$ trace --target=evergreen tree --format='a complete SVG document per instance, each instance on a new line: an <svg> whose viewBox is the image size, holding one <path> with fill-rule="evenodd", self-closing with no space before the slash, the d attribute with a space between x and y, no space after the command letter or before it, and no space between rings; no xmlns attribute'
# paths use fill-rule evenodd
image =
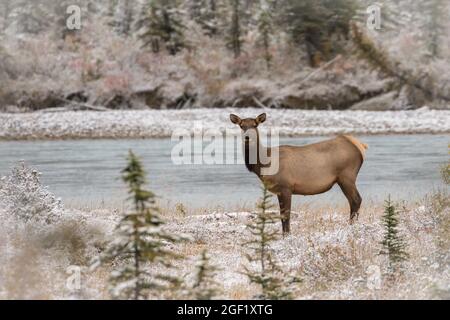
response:
<svg viewBox="0 0 450 320"><path fill-rule="evenodd" d="M178 0L149 0L149 2L144 6L141 18L137 25L141 31L140 38L142 39L144 46L150 46L155 53L161 52L162 43L171 55L175 55L185 47L186 47L186 40L184 36L185 27L183 23L183 10L181 10Z"/></svg>
<svg viewBox="0 0 450 320"><path fill-rule="evenodd" d="M383 224L385 229L384 238L381 243L382 247L381 254L387 255L389 260L389 264L390 270L395 271L398 264L404 261L408 258L408 254L406 252L406 244L405 242L399 233L398 228L399 221L398 218L398 213L396 208L389 197L385 202L385 213L382 218Z"/></svg>
<svg viewBox="0 0 450 320"><path fill-rule="evenodd" d="M349 24L351 20L355 15L357 10L357 6L354 0L287 0L283 2L283 14L282 21L294 42L305 47L310 66L315 67L319 65L322 60L328 60L340 50L341 45L344 41L349 33Z"/></svg>
<svg viewBox="0 0 450 320"><path fill-rule="evenodd" d="M425 13L425 20L422 26L424 33L425 42L426 42L429 54L431 58L439 58L441 54L440 46L446 33L448 24L449 5L448 0L430 0L428 1L422 1L418 2L419 12Z"/></svg>
<svg viewBox="0 0 450 320"><path fill-rule="evenodd" d="M234 57L237 58L241 55L242 49L242 32L241 19L240 4L240 0L231 0L231 18L230 27L228 33L226 37L226 43L228 48L234 53Z"/></svg>
<svg viewBox="0 0 450 320"><path fill-rule="evenodd" d="M220 20L220 15L223 14L223 3L217 0L193 0L189 2L190 4L190 15L193 20L198 24L199 24L204 31L207 36L213 37L217 36L220 32L221 25Z"/></svg>
<svg viewBox="0 0 450 320"><path fill-rule="evenodd" d="M116 22L115 17L117 10L119 2L119 0L108 0L105 4L100 6L100 15L104 18L108 26L114 27Z"/></svg>
<svg viewBox="0 0 450 320"><path fill-rule="evenodd" d="M13 5L12 0L4 0L0 2L0 34L6 31L10 24L10 17L13 7Z"/></svg>
<svg viewBox="0 0 450 320"><path fill-rule="evenodd" d="M11 13L11 18L13 19L16 26L16 30L21 33L30 34L37 34L47 29L51 24L52 20L51 11L48 10L49 3L45 0L35 0L31 1L27 0L17 0L14 4L14 8Z"/></svg>
<svg viewBox="0 0 450 320"><path fill-rule="evenodd" d="M278 265L273 255L273 251L270 246L272 242L279 238L278 228L274 228L274 224L280 220L275 214L268 212L273 206L271 203L271 196L266 186L262 188L263 195L258 205L259 212L255 220L247 225L252 237L249 241L243 244L247 249L246 257L250 265L257 265L257 267L245 267L245 272L251 283L255 283L261 287L261 293L260 298L270 300L293 299L292 285L299 280L286 274Z"/></svg>
<svg viewBox="0 0 450 320"><path fill-rule="evenodd" d="M210 258L205 249L201 254L196 266L194 283L190 293L193 298L197 300L210 300L215 298L219 295L221 291L218 284L214 278L218 269L210 263Z"/></svg>
<svg viewBox="0 0 450 320"><path fill-rule="evenodd" d="M266 0L261 0L259 12L257 17L258 31L258 43L260 47L264 50L264 57L266 64L267 69L270 70L272 58L272 55L270 51L271 47L272 38L274 30L272 11L271 10L272 8Z"/></svg>
<svg viewBox="0 0 450 320"><path fill-rule="evenodd" d="M8 76L5 70L6 70L6 66L4 62L7 56L7 55L4 48L0 45L0 82L1 80L4 84L8 78ZM0 89L0 94L2 93L2 89Z"/></svg>
<svg viewBox="0 0 450 320"><path fill-rule="evenodd" d="M118 0L117 6L115 12L115 19L114 24L115 28L118 33L126 36L130 36L131 29L133 22L133 4L131 0Z"/></svg>
<svg viewBox="0 0 450 320"><path fill-rule="evenodd" d="M127 184L133 205L134 211L126 213L117 226L115 238L110 244L107 250L98 258L93 267L105 262L114 261L117 266L111 275L110 281L112 296L119 299L147 299L151 291L157 290L162 291L177 288L181 283L180 279L169 274L173 266L171 261L180 257L167 248L167 244L173 244L183 240L184 238L172 235L162 230L164 223L160 217L159 210L155 203L155 195L151 192L144 189L145 179L145 172L139 159L130 151L128 158L128 165L123 171L122 179ZM161 265L166 268L164 273L152 272L150 266Z"/></svg>

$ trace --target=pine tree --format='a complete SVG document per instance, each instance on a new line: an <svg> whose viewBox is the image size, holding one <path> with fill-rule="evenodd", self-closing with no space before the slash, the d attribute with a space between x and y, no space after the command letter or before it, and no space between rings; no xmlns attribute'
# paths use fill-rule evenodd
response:
<svg viewBox="0 0 450 320"><path fill-rule="evenodd" d="M388 256L389 262L389 267L391 271L395 271L400 263L408 259L408 255L406 249L406 244L405 242L399 233L398 226L399 222L398 217L398 213L396 208L389 197L385 202L385 213L382 218L383 224L385 229L384 238L381 243L382 247L381 254Z"/></svg>
<svg viewBox="0 0 450 320"><path fill-rule="evenodd" d="M10 17L13 7L13 5L12 0L3 0L0 4L0 13L1 11L0 18L0 34L1 34L6 31L10 24Z"/></svg>
<svg viewBox="0 0 450 320"><path fill-rule="evenodd" d="M283 2L283 9L282 22L294 43L305 47L309 63L311 67L317 67L322 60L328 60L340 50L342 44L349 33L349 24L351 20L356 13L357 9L356 1L352 0L304 0L300 1L294 0L287 0Z"/></svg>
<svg viewBox="0 0 450 320"><path fill-rule="evenodd" d="M425 17L425 21L421 27L424 31L424 35L425 41L427 45L428 51L431 58L439 58L441 54L441 50L440 45L443 41L443 38L446 33L449 9L448 0L430 0L428 1L422 1L418 2L418 10L423 13Z"/></svg>
<svg viewBox="0 0 450 320"><path fill-rule="evenodd" d="M183 23L183 17L184 13L181 9L178 0L148 0L149 1L144 7L140 19L137 24L138 29L141 31L140 38L142 39L144 47L150 46L155 53L161 52L162 43L168 51L173 56L187 46L185 37L184 35L185 27Z"/></svg>
<svg viewBox="0 0 450 320"><path fill-rule="evenodd" d="M261 293L260 298L266 300L293 299L292 286L294 283L299 281L298 278L287 275L278 265L273 255L273 251L270 246L272 242L279 238L279 233L276 228L273 228L274 224L280 220L279 217L267 211L274 207L271 204L271 196L266 186L262 187L262 197L257 207L260 211L255 220L247 225L252 237L249 241L243 244L247 249L246 257L250 265L257 265L257 268L246 266L244 274L248 277L251 283L255 283L261 287Z"/></svg>
<svg viewBox="0 0 450 320"><path fill-rule="evenodd" d="M220 1L216 0L192 0L189 7L190 11L190 16L196 23L200 25L204 32L208 36L213 37L217 36L220 32L221 23L220 22L220 14L223 13L223 5Z"/></svg>
<svg viewBox="0 0 450 320"><path fill-rule="evenodd" d="M8 70L9 69L9 65L8 60L10 60L10 56L9 56L4 48L3 48L0 43L0 82L1 80L4 84L10 78L10 74ZM0 95L2 92L2 88L0 88Z"/></svg>
<svg viewBox="0 0 450 320"><path fill-rule="evenodd" d="M266 64L267 70L270 70L271 67L272 55L270 51L274 28L271 7L266 0L261 0L260 7L257 18L258 30L258 43L260 47L264 50L264 57Z"/></svg>
<svg viewBox="0 0 450 320"><path fill-rule="evenodd" d="M201 254L196 266L194 283L190 291L192 297L197 300L211 300L215 298L219 295L221 291L218 284L214 278L218 270L215 266L211 265L210 258L205 249Z"/></svg>
<svg viewBox="0 0 450 320"><path fill-rule="evenodd" d="M132 25L133 25L133 5L132 1L128 0L119 0L115 12L115 19L114 24L115 28L118 33L126 36L130 35Z"/></svg>
<svg viewBox="0 0 450 320"><path fill-rule="evenodd" d="M227 46L234 54L234 58L239 58L241 54L243 41L242 40L241 12L240 11L240 0L231 0L231 18L230 27L226 38L226 42Z"/></svg>
<svg viewBox="0 0 450 320"><path fill-rule="evenodd" d="M164 291L174 289L181 285L181 280L175 276L170 275L170 271L173 267L172 260L180 257L167 248L167 244L173 244L182 241L182 237L171 235L162 229L164 223L160 217L159 210L155 203L155 195L150 191L144 190L145 178L145 172L139 159L130 151L128 158L128 165L123 171L122 179L128 186L130 197L134 207L134 211L126 213L117 226L115 238L110 244L108 248L94 263L93 267L112 261L118 266L111 274L110 281L112 297L120 299L147 299L152 291ZM165 268L164 273L152 272L150 266L160 265Z"/></svg>
<svg viewBox="0 0 450 320"><path fill-rule="evenodd" d="M17 0L14 4L14 8L11 13L11 17L14 21L16 26L16 30L21 33L30 34L37 34L47 29L51 24L52 20L51 13L48 9L48 3L44 0L36 0L32 1L24 0Z"/></svg>

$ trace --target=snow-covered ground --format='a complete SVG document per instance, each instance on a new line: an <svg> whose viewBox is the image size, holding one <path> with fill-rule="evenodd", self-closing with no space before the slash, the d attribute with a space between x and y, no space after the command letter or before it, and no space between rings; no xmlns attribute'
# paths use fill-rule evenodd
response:
<svg viewBox="0 0 450 320"><path fill-rule="evenodd" d="M262 109L229 109L222 109L156 110L136 111L77 112L32 113L20 114L0 114L0 139L12 140L23 139L70 139L93 138L137 138L170 137L175 130L183 130L192 133L201 126L205 130L218 130L223 131L234 126L229 121L229 113L235 113L243 117L254 117L263 112L267 113L268 119L264 127L279 130L281 136L316 135L329 135L345 133L362 134L376 134L443 133L450 133L450 111L440 111L424 108L413 111L391 111L381 112L359 111L321 111Z"/></svg>
<svg viewBox="0 0 450 320"><path fill-rule="evenodd" d="M277 259L285 271L300 277L303 281L296 287L295 296L302 299L427 299L431 298L446 299L450 297L450 284L448 219L449 215L448 194L437 193L418 203L405 203L400 211L401 232L406 240L409 258L404 265L404 271L393 280L386 276L387 262L384 256L380 255L380 244L384 230L380 219L383 212L382 206L365 204L357 223L349 225L347 208L325 208L313 210L307 206L296 208L292 215L292 234L273 243L273 248ZM114 266L106 266L89 272L90 261L102 251L107 240L114 238L114 227L120 218L120 211L112 209L78 210L64 207L47 189L40 185L37 172L24 167L18 166L11 175L0 179L0 299L51 299L80 298L87 299L110 298L108 291L108 277ZM163 210L167 230L173 234L190 236L191 241L171 247L185 257L177 263L180 276L188 280L199 255L205 248L210 253L212 263L219 268L216 279L223 291L222 298L249 299L256 295L259 289L251 285L242 273L242 268L246 263L244 242L250 238L245 225L255 217L251 209L238 212L203 212L191 213ZM74 287L73 276L80 270L80 287Z"/></svg>

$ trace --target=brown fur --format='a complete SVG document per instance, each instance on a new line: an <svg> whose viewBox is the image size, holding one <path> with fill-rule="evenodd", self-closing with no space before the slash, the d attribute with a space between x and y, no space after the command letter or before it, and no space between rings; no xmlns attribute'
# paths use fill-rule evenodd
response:
<svg viewBox="0 0 450 320"><path fill-rule="evenodd" d="M292 195L315 195L329 191L337 182L350 204L350 222L352 223L360 208L362 199L356 187L356 178L363 163L367 146L351 136L339 136L333 139L304 146L291 146L285 145L274 148L266 148L260 144L257 126L265 121L267 115L263 114L254 119L250 118L242 119L235 115L230 116L231 121L242 128L244 136L244 154L248 170L255 173L271 192L277 195L279 202L282 221L283 233L290 233L290 216ZM270 155L275 151L279 151L279 171L273 175L261 175L263 166L258 158L256 164L249 164L248 155L250 148L256 148ZM256 130L256 141L246 139L246 134L252 129Z"/></svg>

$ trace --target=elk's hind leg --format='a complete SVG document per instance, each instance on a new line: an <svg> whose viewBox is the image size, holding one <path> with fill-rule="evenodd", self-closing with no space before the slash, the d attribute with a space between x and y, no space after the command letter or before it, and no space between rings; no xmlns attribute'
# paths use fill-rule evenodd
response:
<svg viewBox="0 0 450 320"><path fill-rule="evenodd" d="M290 191L283 191L279 194L278 195L278 199L280 207L280 212L282 224L283 235L289 234L290 230L290 219L291 205L291 201L292 195Z"/></svg>
<svg viewBox="0 0 450 320"><path fill-rule="evenodd" d="M357 189L355 182L349 179L341 179L338 183L340 187L347 199L349 203L350 207L350 221L351 225L354 221L354 218L359 216L359 210L361 205L362 199Z"/></svg>

